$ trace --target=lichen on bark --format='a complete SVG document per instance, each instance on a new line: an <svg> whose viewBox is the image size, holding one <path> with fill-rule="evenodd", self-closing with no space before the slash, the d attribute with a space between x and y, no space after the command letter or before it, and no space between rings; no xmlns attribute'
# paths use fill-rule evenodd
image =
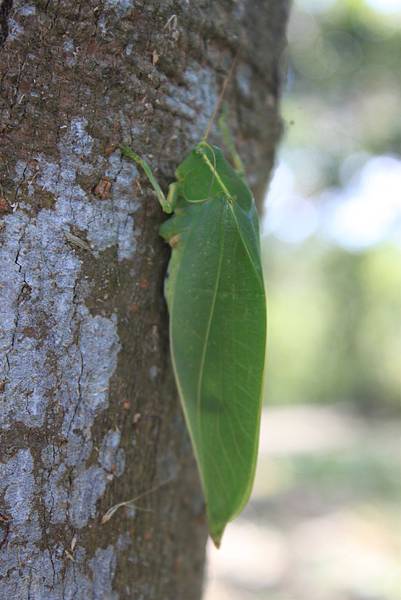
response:
<svg viewBox="0 0 401 600"><path fill-rule="evenodd" d="M73 2L3 0L0 11L0 221L0 597L39 600L93 599L198 600L201 594L206 533L203 500L168 360L167 316L162 291L168 251L156 234L163 215L135 166L121 159L118 147L123 140L148 157L162 182L168 183L181 159L202 134L215 105L224 78L240 43L241 49L236 75L228 91L232 124L253 185L260 197L281 127L277 115L279 59L283 43L287 5L280 0L224 0L193 3L177 0L116 0ZM122 508L104 525L101 518L111 506L141 496L137 503Z"/></svg>

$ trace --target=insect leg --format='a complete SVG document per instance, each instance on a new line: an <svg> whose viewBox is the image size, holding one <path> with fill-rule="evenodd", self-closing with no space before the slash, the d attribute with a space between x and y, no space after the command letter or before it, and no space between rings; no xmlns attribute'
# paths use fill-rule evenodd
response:
<svg viewBox="0 0 401 600"><path fill-rule="evenodd" d="M222 136L224 144L231 156L231 159L235 168L235 169L239 176L245 177L245 171L244 166L235 146L235 142L231 131L228 124L228 111L227 104L224 104L221 115L218 120L218 126Z"/></svg>
<svg viewBox="0 0 401 600"><path fill-rule="evenodd" d="M217 181L226 197L230 201L234 200L230 193L216 168L216 161L213 149L206 141L201 141L197 146L197 153L201 155L203 159L209 168L215 179ZM205 149L211 150L213 162L210 159Z"/></svg>
<svg viewBox="0 0 401 600"><path fill-rule="evenodd" d="M167 196L167 202L171 209L170 213L171 211L172 213L175 209L179 193L178 188L178 182L174 182L169 185L169 188Z"/></svg>
<svg viewBox="0 0 401 600"><path fill-rule="evenodd" d="M131 159L138 164L142 168L149 180L157 196L159 202L164 212L169 214L173 212L173 207L170 200L173 200L173 195L168 194L168 198L166 198L149 165L146 161L133 151L130 147L126 146L121 146L121 151L124 156Z"/></svg>

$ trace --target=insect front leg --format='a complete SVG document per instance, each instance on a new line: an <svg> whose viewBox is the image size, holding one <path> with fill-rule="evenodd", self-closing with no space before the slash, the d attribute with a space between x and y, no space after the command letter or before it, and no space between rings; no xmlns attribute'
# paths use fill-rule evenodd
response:
<svg viewBox="0 0 401 600"><path fill-rule="evenodd" d="M163 211L168 214L172 213L174 208L171 202L174 200L174 195L169 192L167 199L163 192L148 163L141 157L133 151L130 147L126 146L121 146L121 151L124 157L129 158L138 164L142 168L149 180L156 194Z"/></svg>

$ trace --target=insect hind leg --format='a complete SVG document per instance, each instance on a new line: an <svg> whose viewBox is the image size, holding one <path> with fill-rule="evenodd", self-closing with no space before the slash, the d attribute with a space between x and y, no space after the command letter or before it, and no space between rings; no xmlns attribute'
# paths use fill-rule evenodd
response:
<svg viewBox="0 0 401 600"><path fill-rule="evenodd" d="M223 141L224 145L227 149L231 157L232 162L236 172L241 178L245 178L245 169L243 163L237 150L235 144L234 138L232 134L231 130L228 124L228 107L226 103L223 106L221 114L218 120L218 125Z"/></svg>

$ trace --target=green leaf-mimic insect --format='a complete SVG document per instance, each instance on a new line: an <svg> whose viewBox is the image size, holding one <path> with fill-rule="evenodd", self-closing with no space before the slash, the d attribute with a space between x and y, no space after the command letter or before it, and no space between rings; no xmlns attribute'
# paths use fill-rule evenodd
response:
<svg viewBox="0 0 401 600"><path fill-rule="evenodd" d="M165 287L165 294L169 312L171 356L177 385L198 466L206 502L209 530L214 542L218 547L226 524L240 512L248 500L253 482L257 455L265 358L266 326L266 302L261 260L258 216L252 194L244 179L239 156L233 155L237 171L227 162L219 148L208 143L204 137L176 169L176 181L171 184L166 198L147 163L128 147L123 147L122 152L142 167L155 191L164 212L175 214L161 225L160 234L173 247ZM229 146L234 146L225 127L223 133Z"/></svg>

